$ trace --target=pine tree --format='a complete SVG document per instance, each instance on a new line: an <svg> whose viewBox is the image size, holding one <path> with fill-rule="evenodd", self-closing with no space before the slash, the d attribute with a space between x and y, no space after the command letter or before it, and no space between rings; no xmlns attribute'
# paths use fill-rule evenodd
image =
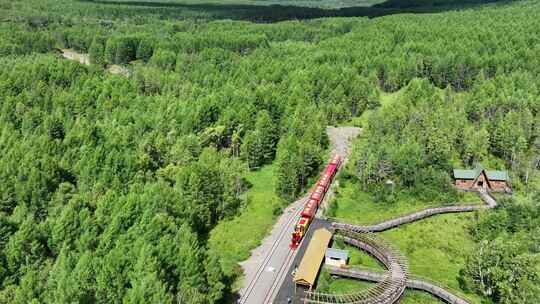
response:
<svg viewBox="0 0 540 304"><path fill-rule="evenodd" d="M244 139L242 146L242 150L241 154L243 159L247 160L248 168L251 170L257 169L263 164L264 158L264 154L263 145L261 141L261 136L258 131L252 131L247 134Z"/></svg>
<svg viewBox="0 0 540 304"><path fill-rule="evenodd" d="M284 200L289 201L295 198L300 189L301 165L301 161L299 158L299 151L297 139L294 137L290 136L280 142L277 155L276 166L276 185L275 192Z"/></svg>
<svg viewBox="0 0 540 304"><path fill-rule="evenodd" d="M262 152L261 159L262 157L262 162L266 164L271 162L274 159L276 146L279 136L278 131L276 125L272 119L267 111L264 110L259 113L255 126L256 134L260 139L260 141Z"/></svg>
<svg viewBox="0 0 540 304"><path fill-rule="evenodd" d="M91 62L92 63L100 66L104 66L106 61L105 60L105 41L103 38L99 37L94 37L94 38L89 48L90 63Z"/></svg>

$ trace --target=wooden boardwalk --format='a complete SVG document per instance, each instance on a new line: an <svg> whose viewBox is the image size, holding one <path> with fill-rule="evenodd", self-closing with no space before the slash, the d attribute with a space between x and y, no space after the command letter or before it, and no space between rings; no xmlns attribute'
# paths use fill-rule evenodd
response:
<svg viewBox="0 0 540 304"><path fill-rule="evenodd" d="M300 303L339 303L392 304L398 302L406 288L408 273L408 267L406 259L399 252L399 251L381 238L371 233L358 232L336 229L336 237L341 238L345 242L371 254L381 262L386 267L387 271L381 274L375 286L369 289L347 294L329 294L318 292L305 291L300 296Z"/></svg>
<svg viewBox="0 0 540 304"><path fill-rule="evenodd" d="M442 287L435 283L421 278L410 277L405 284L407 288L419 290L427 292L447 303L454 304L468 304L471 302L467 298L461 295L457 295L452 292L447 290L447 287ZM385 279L385 274L383 273L376 272L351 268L343 268L328 266L324 266L330 274L338 276L374 282L380 282Z"/></svg>
<svg viewBox="0 0 540 304"><path fill-rule="evenodd" d="M332 226L336 233L336 237L342 238L345 242L367 252L380 261L385 266L386 271L381 273L351 268L326 267L331 274L341 276L375 282L377 283L374 287L354 293L346 294L330 294L308 291L303 291L299 296L300 303L309 303L328 304L332 303L367 304L393 304L399 302L406 288L421 290L427 292L444 301L451 304L471 304L472 302L462 295L438 284L419 277L411 277L408 272L407 261L394 247L373 233L383 231L397 227L439 214L466 212L471 212L479 210L490 209L497 207L497 202L490 194L484 191L477 192L485 205L468 205L446 206L426 209L379 223L374 225L356 225L347 223L333 222Z"/></svg>
<svg viewBox="0 0 540 304"><path fill-rule="evenodd" d="M485 205L459 205L430 208L415 212L379 223L374 225L358 225L346 223L334 222L333 226L340 229L344 229L357 232L380 232L407 224L436 215L441 214L471 212L479 210L496 208L497 204L494 198L488 192L479 192L479 196L485 203Z"/></svg>

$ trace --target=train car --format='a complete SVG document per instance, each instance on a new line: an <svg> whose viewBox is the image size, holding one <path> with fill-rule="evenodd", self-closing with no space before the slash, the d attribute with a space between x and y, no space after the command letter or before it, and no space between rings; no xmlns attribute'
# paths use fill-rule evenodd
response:
<svg viewBox="0 0 540 304"><path fill-rule="evenodd" d="M335 156L331 159L330 164L331 165L333 165L340 166L342 161L341 157L338 155L333 155Z"/></svg>
<svg viewBox="0 0 540 304"><path fill-rule="evenodd" d="M308 228L311 221L311 218L301 217L297 224L296 225L293 233L290 247L293 249L297 248L301 240L307 231Z"/></svg>
<svg viewBox="0 0 540 304"><path fill-rule="evenodd" d="M327 189L326 188L321 186L317 186L316 188L311 195L311 197L310 198L317 201L318 205L319 204L323 197L326 192Z"/></svg>
<svg viewBox="0 0 540 304"><path fill-rule="evenodd" d="M304 207L301 213L301 217L310 218L312 218L314 215L316 211L318 206L318 202L314 200L309 200Z"/></svg>
<svg viewBox="0 0 540 304"><path fill-rule="evenodd" d="M326 173L322 175L322 176L319 180L317 184L318 186L322 186L323 187L327 190L330 184L331 175L327 173Z"/></svg>
<svg viewBox="0 0 540 304"><path fill-rule="evenodd" d="M290 247L293 249L297 248L308 229L310 224L315 216L319 206L323 199L341 163L341 158L337 155L332 158L315 186L315 188L311 194L309 199L304 206L299 220L295 226L291 241Z"/></svg>

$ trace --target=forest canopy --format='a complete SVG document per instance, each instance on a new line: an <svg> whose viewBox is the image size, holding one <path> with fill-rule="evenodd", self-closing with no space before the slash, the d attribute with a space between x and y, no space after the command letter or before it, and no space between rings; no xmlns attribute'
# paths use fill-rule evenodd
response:
<svg viewBox="0 0 540 304"><path fill-rule="evenodd" d="M240 274L223 268L220 255L208 254L208 235L217 224L238 215L247 205L245 172L273 163L276 167L275 193L286 203L302 193L328 157L327 125L354 124L366 112L378 109L363 122L364 135L357 145L352 161L355 177L366 191L378 193L383 201L393 200L380 183L388 179L395 180L399 191L414 192L422 200L452 201L449 172L453 166L470 166L477 162L510 171L516 191L537 187L540 144L540 4L534 1L423 15L403 14L371 19L361 17L297 20L268 24L218 19L219 12L180 7L109 4L62 0L0 1L0 215L0 303L173 303L221 303L231 299L233 280ZM501 252L510 245L528 266L536 251L514 245L504 235L515 223L508 220L495 236L481 231L492 220L486 217L476 236ZM473 269L465 269L464 284L500 303L523 303L507 296L508 287L496 285L495 294L478 287ZM63 59L60 54L64 48L89 55L90 66ZM289 19L280 8L263 10L271 21ZM111 67L121 65L129 71L129 77L109 73ZM382 104L382 94L401 92L392 104ZM536 276L519 281L523 284L539 282ZM529 234L537 228L520 229ZM498 217L511 212L503 208Z"/></svg>

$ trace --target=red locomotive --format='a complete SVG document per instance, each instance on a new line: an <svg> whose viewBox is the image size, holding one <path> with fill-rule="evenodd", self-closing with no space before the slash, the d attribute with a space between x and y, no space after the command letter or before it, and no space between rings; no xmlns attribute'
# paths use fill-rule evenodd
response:
<svg viewBox="0 0 540 304"><path fill-rule="evenodd" d="M290 246L293 249L297 248L308 229L311 222L315 216L319 206L323 199L342 161L340 157L337 155L333 157L315 186L314 190L311 194L300 215L300 218L295 227Z"/></svg>

